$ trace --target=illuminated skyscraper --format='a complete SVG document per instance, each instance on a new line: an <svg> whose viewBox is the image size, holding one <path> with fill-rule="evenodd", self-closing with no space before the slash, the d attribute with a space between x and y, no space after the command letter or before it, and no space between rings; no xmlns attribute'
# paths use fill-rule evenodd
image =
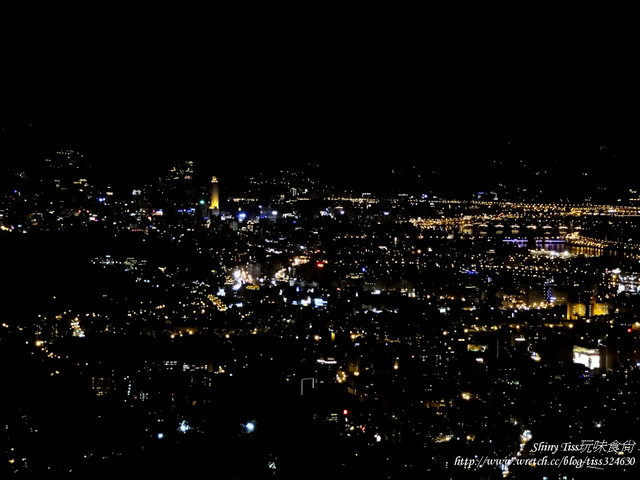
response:
<svg viewBox="0 0 640 480"><path fill-rule="evenodd" d="M213 176L211 181L211 185L210 206L209 208L211 216L218 216L220 212L219 201L219 190L217 177Z"/></svg>

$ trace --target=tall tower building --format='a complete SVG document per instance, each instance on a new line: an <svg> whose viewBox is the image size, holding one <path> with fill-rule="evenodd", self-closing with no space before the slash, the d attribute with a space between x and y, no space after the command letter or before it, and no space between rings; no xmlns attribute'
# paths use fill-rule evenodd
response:
<svg viewBox="0 0 640 480"><path fill-rule="evenodd" d="M209 208L211 216L218 216L220 212L219 199L219 189L217 177L213 176L211 181L210 200L210 206Z"/></svg>

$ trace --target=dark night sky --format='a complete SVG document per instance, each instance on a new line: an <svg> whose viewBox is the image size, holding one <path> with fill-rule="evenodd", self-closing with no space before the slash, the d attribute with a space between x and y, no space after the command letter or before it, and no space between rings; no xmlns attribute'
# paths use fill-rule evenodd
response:
<svg viewBox="0 0 640 480"><path fill-rule="evenodd" d="M440 164L456 169L493 156L495 145L515 141L524 154L580 166L603 144L615 149L622 166L634 164L637 157L638 102L628 61L602 46L568 44L541 46L536 40L516 45L509 36L455 38L418 30L396 33L373 29L377 35L340 34L327 30L304 35L304 24L289 34L281 31L247 36L243 30L220 36L213 27L183 36L156 26L152 36L133 37L131 27L114 44L108 36L86 48L84 36L33 45L6 68L8 81L4 84L3 127L29 124L35 133L12 138L8 163L21 160L26 151L53 146L75 146L102 165L106 173L118 176L125 170L139 177L150 171L160 171L176 160L192 159L211 171L243 172L253 165L287 166L307 159L342 168L345 176L365 171L375 175L375 164L420 164L427 170Z"/></svg>

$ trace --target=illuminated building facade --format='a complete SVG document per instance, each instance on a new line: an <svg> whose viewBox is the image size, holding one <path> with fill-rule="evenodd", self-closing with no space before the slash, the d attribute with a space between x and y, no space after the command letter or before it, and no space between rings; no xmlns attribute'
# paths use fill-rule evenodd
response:
<svg viewBox="0 0 640 480"><path fill-rule="evenodd" d="M212 216L218 216L220 212L219 199L219 189L217 177L213 176L211 181L210 200L210 205L209 209Z"/></svg>
<svg viewBox="0 0 640 480"><path fill-rule="evenodd" d="M576 320L582 317L590 318L596 316L605 315L609 315L609 304L596 302L592 299L590 302L578 303L567 302L567 320Z"/></svg>
<svg viewBox="0 0 640 480"><path fill-rule="evenodd" d="M579 346L573 346L573 362L581 364L590 369L595 369L601 367L601 355L599 349L595 348L587 348Z"/></svg>

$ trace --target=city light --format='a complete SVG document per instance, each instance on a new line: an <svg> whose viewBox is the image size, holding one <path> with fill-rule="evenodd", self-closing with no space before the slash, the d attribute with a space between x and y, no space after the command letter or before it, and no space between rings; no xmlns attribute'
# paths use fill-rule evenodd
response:
<svg viewBox="0 0 640 480"><path fill-rule="evenodd" d="M45 129L39 126L11 140L13 128L4 128L0 141L10 157L24 145L28 166L9 161L0 180L0 247L5 275L0 341L9 375L6 388L13 402L0 429L7 473L27 478L46 471L62 474L101 469L115 472L123 463L156 476L171 461L193 478L234 478L257 472L304 472L310 457L322 462L321 472L351 472L359 478L418 476L529 478L580 475L572 465L542 465L543 458L632 460L636 453L633 432L640 431L640 319L640 187L634 184L631 166L618 163L626 151L595 135L576 152L536 143L537 139L491 130L497 138L465 138L464 133L423 140L421 147L433 161L406 152L416 129L348 123L389 145L371 153L365 144L337 150L325 134L319 143L286 128L274 139L294 146L274 149L267 132L256 136L244 130L226 143L243 138L263 166L247 168L250 151L222 152L218 141L204 140L210 151L199 155L193 134L178 148L119 150L122 159L108 168L69 148L27 143ZM53 438L61 420L70 418L70 434L81 430L82 441L48 446L37 439ZM192 127L189 121L159 129L165 141ZM364 163L339 161L330 169L315 157L350 157L355 151ZM632 463L603 468L613 479L631 473ZM302 159L281 168L278 158L293 152ZM124 159L155 157L153 169ZM287 445L309 450L312 456L283 451ZM204 451L216 456L215 462L196 459ZM102 157L116 151L106 138ZM380 115L372 120L393 123L394 115ZM339 446L336 455L325 455L325 445ZM552 451L563 444L574 443L576 450ZM61 417L57 421L46 401L50 398ZM319 132L300 118L306 132ZM317 143L322 151L304 153Z"/></svg>
<svg viewBox="0 0 640 480"><path fill-rule="evenodd" d="M576 363L581 364L591 369L600 368L600 353L598 349L581 347L579 346L573 346L573 362Z"/></svg>
<svg viewBox="0 0 640 480"><path fill-rule="evenodd" d="M317 360L317 363L325 365L336 365L337 363L337 361L335 359L331 358L325 359L321 358Z"/></svg>

